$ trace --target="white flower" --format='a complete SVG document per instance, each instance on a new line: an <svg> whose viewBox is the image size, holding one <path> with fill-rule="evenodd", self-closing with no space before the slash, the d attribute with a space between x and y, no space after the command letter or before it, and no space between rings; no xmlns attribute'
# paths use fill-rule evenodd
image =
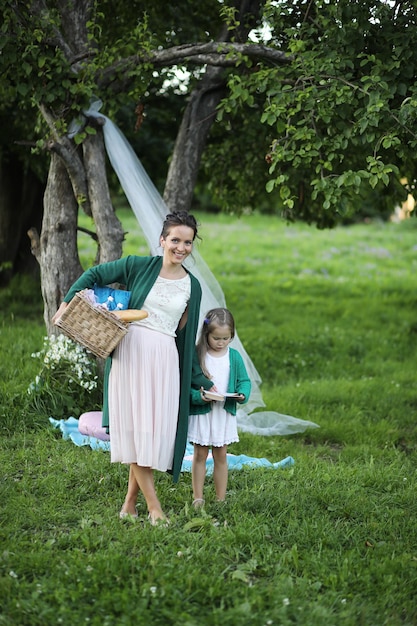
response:
<svg viewBox="0 0 417 626"><path fill-rule="evenodd" d="M98 378L95 372L96 366L93 355L81 346L63 334L57 336L45 337L43 348L40 352L31 354L33 357L42 359L43 371L48 370L53 372L62 371L66 372L68 377L68 382L76 384L88 391L96 389L98 385ZM29 387L29 393L41 383L42 376L36 376L34 387L33 384Z"/></svg>

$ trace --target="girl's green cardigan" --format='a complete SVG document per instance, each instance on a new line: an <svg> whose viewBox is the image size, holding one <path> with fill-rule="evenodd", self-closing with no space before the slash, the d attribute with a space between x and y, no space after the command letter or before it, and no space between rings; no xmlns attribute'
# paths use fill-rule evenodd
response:
<svg viewBox="0 0 417 626"><path fill-rule="evenodd" d="M176 343L179 354L180 374L180 397L177 430L173 466L170 472L173 476L174 483L178 481L187 441L188 419L190 408L190 390L192 385L209 389L213 383L203 376L198 361L195 348L195 342L198 324L201 295L201 287L197 279L189 272L191 283L191 293L188 305L187 321L184 327L177 331ZM129 308L140 310L162 267L162 256L147 257L131 256L92 267L82 274L69 290L64 299L68 303L78 291L88 288L93 288L94 284L102 286L116 282L124 285L131 293ZM108 379L111 367L111 355L106 359L104 379L103 416L103 426L109 429L108 402Z"/></svg>
<svg viewBox="0 0 417 626"><path fill-rule="evenodd" d="M245 398L243 402L239 402L239 404L245 404L248 402L251 390L251 382L249 377L242 357L238 351L229 347L230 371L227 392L243 394ZM191 391L191 400L190 415L197 415L207 413L212 409L212 402L207 402L201 398L200 389L193 384ZM224 405L225 410L232 415L236 415L237 401L232 398L226 398Z"/></svg>

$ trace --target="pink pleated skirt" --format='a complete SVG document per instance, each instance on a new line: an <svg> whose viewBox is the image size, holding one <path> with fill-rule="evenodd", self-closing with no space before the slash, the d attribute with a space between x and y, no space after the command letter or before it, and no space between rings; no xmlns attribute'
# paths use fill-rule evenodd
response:
<svg viewBox="0 0 417 626"><path fill-rule="evenodd" d="M132 463L162 471L166 471L172 469L179 405L179 392L180 384L178 351L173 337L136 324L130 324L129 331L114 351L109 381L109 414L111 462Z"/></svg>

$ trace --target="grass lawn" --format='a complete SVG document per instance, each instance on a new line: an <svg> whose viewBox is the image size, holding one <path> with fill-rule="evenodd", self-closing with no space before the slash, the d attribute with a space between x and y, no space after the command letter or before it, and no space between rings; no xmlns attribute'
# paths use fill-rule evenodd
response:
<svg viewBox="0 0 417 626"><path fill-rule="evenodd" d="M286 437L262 437L243 433L228 451L275 461L292 455L295 466L277 470L257 468L230 471L227 503L216 504L212 479L207 478L205 510L197 512L192 509L191 475L185 473L176 486L167 475L157 475L158 492L172 522L168 528L152 528L147 521L144 503L140 502L137 522L122 522L117 518L127 485L127 468L110 464L108 453L74 446L49 425L49 412L29 406L27 390L39 372L39 359L30 356L41 349L44 335L40 290L22 278L0 292L0 468L0 626L100 625L263 626L271 625L328 626L414 626L417 622L417 499L417 398L416 361L417 319L415 278L417 266L417 222L360 224L324 232L302 224L287 225L275 217L254 215L241 217L199 214L203 240L198 248L221 284L237 324L238 334L263 379L262 392L267 409L316 422L321 428ZM124 253L147 254L147 247L131 212L118 210L127 234ZM96 253L86 235L80 233L80 249L86 268ZM61 387L52 390L52 400L60 399ZM53 414L57 420L69 415Z"/></svg>

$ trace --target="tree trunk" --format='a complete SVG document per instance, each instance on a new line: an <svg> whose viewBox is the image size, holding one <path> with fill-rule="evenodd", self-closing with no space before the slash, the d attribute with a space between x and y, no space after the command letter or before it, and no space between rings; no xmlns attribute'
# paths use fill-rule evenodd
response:
<svg viewBox="0 0 417 626"><path fill-rule="evenodd" d="M175 144L168 172L164 193L164 200L169 210L190 210L202 155L210 128L215 118L217 106L226 93L226 86L223 68L209 67L197 88L191 93L189 101L183 116Z"/></svg>
<svg viewBox="0 0 417 626"><path fill-rule="evenodd" d="M164 193L164 200L169 210L190 210L202 155L204 150L211 126L215 120L217 106L226 93L226 76L223 68L208 66L202 79L190 96L188 104L184 113L175 144L168 172ZM216 41L228 41L232 38L237 41L246 41L249 33L259 19L261 0L236 0L235 5L237 12L236 16L238 27L232 32L226 28Z"/></svg>
<svg viewBox="0 0 417 626"><path fill-rule="evenodd" d="M41 271L41 286L44 303L44 318L48 334L55 332L51 319L71 285L79 277L83 270L79 259L77 241L78 205L67 169L68 165L57 153L61 147L54 141L48 178L44 199L44 213L40 241L35 229L31 229L32 250L40 265ZM96 260L101 263L121 258L124 235L122 226L116 215L111 202L107 181L103 135L100 128L96 135L88 135L83 144L83 160L81 164L84 171L88 196L87 200L95 222L99 245Z"/></svg>
<svg viewBox="0 0 417 626"><path fill-rule="evenodd" d="M57 154L52 153L48 179L44 197L44 214L39 249L37 255L41 271L41 286L44 303L44 320L48 334L54 333L54 328L51 319L59 306L72 283L79 277L83 270L79 258L77 244L77 229L78 207L64 163Z"/></svg>
<svg viewBox="0 0 417 626"><path fill-rule="evenodd" d="M88 136L83 143L84 163L86 173L90 207L95 224L99 243L98 262L103 263L122 257L124 234L122 226L114 210L111 200L106 175L106 166L104 142L101 127L99 127L97 134ZM101 120L94 120L96 124ZM91 119L90 126L94 123Z"/></svg>

